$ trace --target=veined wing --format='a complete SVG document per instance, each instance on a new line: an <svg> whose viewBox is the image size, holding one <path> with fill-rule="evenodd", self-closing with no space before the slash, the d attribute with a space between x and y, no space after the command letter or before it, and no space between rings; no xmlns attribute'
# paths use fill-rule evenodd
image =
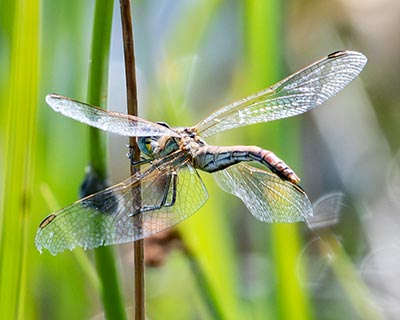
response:
<svg viewBox="0 0 400 320"><path fill-rule="evenodd" d="M50 215L41 223L36 235L35 243L38 250L48 249L51 254L55 255L67 249L71 250L76 247L90 249L105 245L124 243L144 238L161 231L174 225L196 212L207 200L207 191L197 172L187 161L187 156L183 154L178 154L165 163L161 160L156 164L120 183L95 194L82 199ZM142 201L134 203L134 199L138 199L139 189Z"/></svg>
<svg viewBox="0 0 400 320"><path fill-rule="evenodd" d="M312 206L307 196L300 187L280 178L276 175L243 163L229 167L228 168L214 173L214 178L223 190L240 198L255 217L259 220L266 222L294 222L303 221L308 217L312 215Z"/></svg>
<svg viewBox="0 0 400 320"><path fill-rule="evenodd" d="M293 74L274 85L256 94L233 103L218 110L202 121L195 126L197 133L204 137L210 136L221 131L252 124L274 120L298 115L307 111L321 104L325 101L339 92L357 76L365 66L367 59L363 54L352 51L339 51L329 55Z"/></svg>
<svg viewBox="0 0 400 320"><path fill-rule="evenodd" d="M315 230L334 226L339 223L340 217L340 211L343 206L343 202L344 194L341 192L333 192L325 195L316 200L313 205L314 216L310 217L306 220L306 226L311 230Z"/></svg>
<svg viewBox="0 0 400 320"><path fill-rule="evenodd" d="M73 119L97 128L110 132L125 136L179 136L176 132L166 127L131 115L114 112L112 112L77 101L69 98L54 94L50 94L46 96L46 102L53 110Z"/></svg>

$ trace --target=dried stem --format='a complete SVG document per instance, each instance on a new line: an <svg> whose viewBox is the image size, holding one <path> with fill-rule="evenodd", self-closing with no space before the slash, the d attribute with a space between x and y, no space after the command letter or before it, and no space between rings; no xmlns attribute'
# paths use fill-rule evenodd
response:
<svg viewBox="0 0 400 320"><path fill-rule="evenodd" d="M130 0L120 0L120 6L123 36L125 63L125 67L127 95L127 104L128 114L136 116L138 114L137 101L137 91L135 67L134 42L133 37L133 32ZM145 320L145 295L144 272L144 251L143 240L134 241L135 295L135 320ZM130 137L131 154L134 161L138 161L140 158L140 153L135 138ZM136 203L140 203L141 199L136 196L134 200ZM131 174L135 174L135 168L131 166ZM140 192L135 192L135 195L140 195ZM140 188L140 184L139 186L134 188Z"/></svg>

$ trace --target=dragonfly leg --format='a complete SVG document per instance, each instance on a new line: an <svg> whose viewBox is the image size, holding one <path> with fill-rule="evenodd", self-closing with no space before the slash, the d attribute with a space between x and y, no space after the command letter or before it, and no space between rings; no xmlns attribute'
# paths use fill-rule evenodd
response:
<svg viewBox="0 0 400 320"><path fill-rule="evenodd" d="M126 147L130 150L126 153L126 157L130 160L131 165L134 166L144 164L149 162L151 160L141 157L143 156L141 156L139 161L135 161L134 158L135 149L138 148L135 146L130 144L126 144Z"/></svg>
<svg viewBox="0 0 400 320"><path fill-rule="evenodd" d="M133 155L134 150L134 146L127 144L126 143L126 147L130 149L129 150L126 154L126 156L130 161L131 166L135 166L145 164L151 162L151 160L147 158L145 158L141 156L139 161L135 161Z"/></svg>
<svg viewBox="0 0 400 320"><path fill-rule="evenodd" d="M163 197L160 207L170 207L174 205L176 201L177 183L177 173L173 171L169 177L168 185L167 188L165 188ZM168 193L171 183L172 180L172 198L169 203L167 203L168 197Z"/></svg>
<svg viewBox="0 0 400 320"><path fill-rule="evenodd" d="M174 205L176 201L177 187L177 173L175 172L171 172L173 173L168 174L167 179L163 192L161 201L159 204L149 205L145 205L140 208L135 212L129 216L132 216L136 214L160 209L164 207L170 207ZM172 195L171 199L169 199L168 200L171 188Z"/></svg>
<svg viewBox="0 0 400 320"><path fill-rule="evenodd" d="M133 161L129 155L128 157L131 161L131 166L136 166L145 164L151 162L151 160L149 159L141 158L141 160L137 161ZM127 154L128 156L128 153Z"/></svg>

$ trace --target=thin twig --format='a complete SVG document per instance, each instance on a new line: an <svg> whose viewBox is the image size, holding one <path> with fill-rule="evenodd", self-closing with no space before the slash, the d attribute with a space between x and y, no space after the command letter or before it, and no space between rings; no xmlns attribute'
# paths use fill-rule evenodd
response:
<svg viewBox="0 0 400 320"><path fill-rule="evenodd" d="M137 103L137 92L135 66L134 44L130 0L120 0L120 6L123 36L125 63L126 84L127 92L127 104L128 114L137 116L138 112ZM134 252L135 296L135 320L145 320L145 295L144 272L144 251L143 240L134 241ZM130 137L129 141L131 148L131 155L133 160L136 161L140 160L140 153L135 138ZM136 196L134 200L136 204L141 202L140 198L140 192L135 192ZM131 166L131 174L135 174L135 168ZM134 188L140 188L140 184L139 186Z"/></svg>

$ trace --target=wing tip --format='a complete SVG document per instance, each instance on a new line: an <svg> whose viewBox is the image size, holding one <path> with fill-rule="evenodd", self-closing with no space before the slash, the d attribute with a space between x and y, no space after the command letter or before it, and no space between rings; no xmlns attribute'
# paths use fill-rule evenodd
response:
<svg viewBox="0 0 400 320"><path fill-rule="evenodd" d="M357 51L347 50L339 50L328 54L327 58L330 59L335 59L346 56L350 56L356 58L359 63L361 67L361 69L365 66L368 60L368 58L362 53Z"/></svg>
<svg viewBox="0 0 400 320"><path fill-rule="evenodd" d="M47 94L45 98L46 102L48 102L48 103L61 98L66 98L58 94L54 93L50 93L48 94Z"/></svg>
<svg viewBox="0 0 400 320"><path fill-rule="evenodd" d="M336 58L343 56L350 55L354 56L365 57L366 58L364 54L360 52L351 50L338 50L328 54L328 56L327 57L331 59Z"/></svg>
<svg viewBox="0 0 400 320"><path fill-rule="evenodd" d="M66 98L60 95L52 93L48 94L47 94L45 98L46 103L55 111L59 112L60 111L60 107L58 103L59 103L60 99L66 99Z"/></svg>

